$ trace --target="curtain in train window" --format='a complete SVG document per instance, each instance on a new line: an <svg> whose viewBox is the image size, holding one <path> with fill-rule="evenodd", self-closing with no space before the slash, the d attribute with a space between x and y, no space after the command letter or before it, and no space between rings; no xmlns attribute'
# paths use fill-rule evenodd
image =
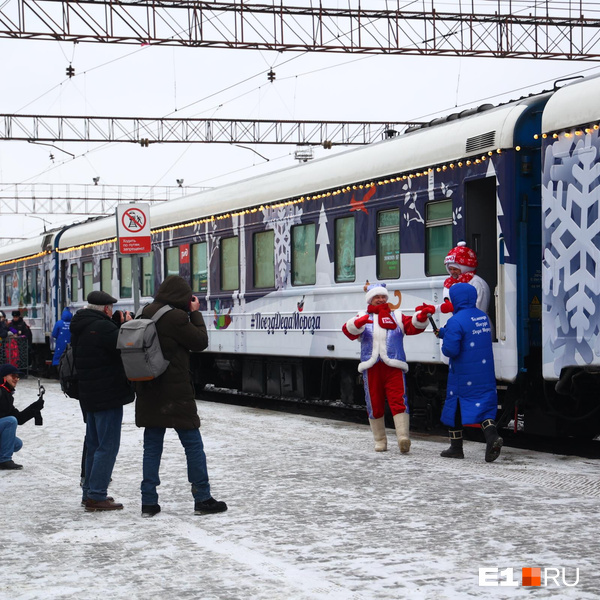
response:
<svg viewBox="0 0 600 600"><path fill-rule="evenodd" d="M452 200L428 203L426 207L426 242L425 269L427 275L443 275L447 274L444 264L445 257L452 247Z"/></svg>
<svg viewBox="0 0 600 600"><path fill-rule="evenodd" d="M207 290L208 275L207 252L207 242L200 242L202 243L193 244L191 251L192 275L192 287L193 291L199 291L206 292Z"/></svg>
<svg viewBox="0 0 600 600"><path fill-rule="evenodd" d="M89 262L83 262L83 296L86 300L88 295L93 289L93 265L91 261Z"/></svg>
<svg viewBox="0 0 600 600"><path fill-rule="evenodd" d="M221 290L230 291L239 289L239 237L234 237L221 239Z"/></svg>
<svg viewBox="0 0 600 600"><path fill-rule="evenodd" d="M51 306L52 298L51 277L50 270L46 270L45 273L45 300L47 304Z"/></svg>
<svg viewBox="0 0 600 600"><path fill-rule="evenodd" d="M316 283L316 228L315 224L308 224L306 225L299 225L292 228L292 285L311 285Z"/></svg>
<svg viewBox="0 0 600 600"><path fill-rule="evenodd" d="M153 254L142 256L142 295L145 297L154 296L154 267Z"/></svg>
<svg viewBox="0 0 600 600"><path fill-rule="evenodd" d="M335 222L335 282L350 282L355 280L355 221L354 217L339 218Z"/></svg>
<svg viewBox="0 0 600 600"><path fill-rule="evenodd" d="M387 279L398 278L400 275L400 255L399 210L380 211L377 216L377 277L380 279Z"/></svg>
<svg viewBox="0 0 600 600"><path fill-rule="evenodd" d="M132 256L120 257L120 298L132 298Z"/></svg>
<svg viewBox="0 0 600 600"><path fill-rule="evenodd" d="M275 288L274 244L274 230L267 231L254 234L253 243L254 251L253 255L254 259L254 286L257 288Z"/></svg>
<svg viewBox="0 0 600 600"><path fill-rule="evenodd" d="M70 271L70 302L78 302L78 264L72 264Z"/></svg>
<svg viewBox="0 0 600 600"><path fill-rule="evenodd" d="M12 275L5 275L4 280L4 301L7 306L11 306L12 294Z"/></svg>
<svg viewBox="0 0 600 600"><path fill-rule="evenodd" d="M165 277L172 275L179 275L180 273L179 266L180 268L180 262L179 264L180 256L179 247L172 247L166 249L165 258Z"/></svg>
<svg viewBox="0 0 600 600"><path fill-rule="evenodd" d="M112 295L112 262L111 258L101 259L101 290L106 292Z"/></svg>

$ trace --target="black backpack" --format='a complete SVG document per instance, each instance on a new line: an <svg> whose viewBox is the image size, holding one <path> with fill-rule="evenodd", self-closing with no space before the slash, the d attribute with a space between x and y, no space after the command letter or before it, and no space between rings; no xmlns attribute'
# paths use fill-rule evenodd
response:
<svg viewBox="0 0 600 600"><path fill-rule="evenodd" d="M79 399L79 385L73 352L73 348L71 344L67 344L66 348L59 361L58 371L61 388L65 395L71 398Z"/></svg>

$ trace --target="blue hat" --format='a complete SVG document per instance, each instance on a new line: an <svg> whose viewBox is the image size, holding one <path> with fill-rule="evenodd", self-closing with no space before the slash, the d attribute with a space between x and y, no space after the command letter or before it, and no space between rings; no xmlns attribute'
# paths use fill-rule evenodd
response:
<svg viewBox="0 0 600 600"><path fill-rule="evenodd" d="M366 302L369 304L373 297L380 295L384 295L387 299L389 296L388 291L385 283L376 283L368 286L366 293Z"/></svg>
<svg viewBox="0 0 600 600"><path fill-rule="evenodd" d="M11 364L5 364L0 366L0 378L3 378L2 379L8 375L13 374L20 374L19 370L13 365Z"/></svg>

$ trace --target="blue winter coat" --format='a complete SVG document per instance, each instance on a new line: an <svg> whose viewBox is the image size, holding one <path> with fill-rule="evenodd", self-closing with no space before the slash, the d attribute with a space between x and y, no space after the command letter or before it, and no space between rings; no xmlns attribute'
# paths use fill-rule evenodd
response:
<svg viewBox="0 0 600 600"><path fill-rule="evenodd" d="M60 358L71 338L70 325L72 314L68 307L62 311L61 320L57 321L52 332L52 337L56 339L56 344L53 358L52 365L58 365Z"/></svg>
<svg viewBox="0 0 600 600"><path fill-rule="evenodd" d="M446 398L441 419L443 423L451 427L456 425L455 420L457 406L460 405L462 425L479 424L487 419L495 419L497 411L497 396L492 345L492 330L488 315L476 307L477 292L471 284L460 283L452 286L449 290L450 299L454 308L454 314L449 320L444 328L440 329L439 335L443 340L442 353L449 358L449 369Z"/></svg>

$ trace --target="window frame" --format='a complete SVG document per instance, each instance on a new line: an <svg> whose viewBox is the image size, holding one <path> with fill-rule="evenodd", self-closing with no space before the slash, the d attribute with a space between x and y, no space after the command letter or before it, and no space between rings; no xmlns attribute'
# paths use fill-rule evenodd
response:
<svg viewBox="0 0 600 600"><path fill-rule="evenodd" d="M384 209L377 212L376 219L376 275L378 280L388 280L399 279L401 275L401 270L400 259L401 255L400 248L401 243L400 234L400 228L401 216L399 208L395 208L391 209ZM390 276L384 274L381 268L381 263L382 259L380 242L381 236L386 235L394 234L397 233L397 273ZM396 212L398 216L398 221L397 225L380 225L380 218L383 214Z"/></svg>

